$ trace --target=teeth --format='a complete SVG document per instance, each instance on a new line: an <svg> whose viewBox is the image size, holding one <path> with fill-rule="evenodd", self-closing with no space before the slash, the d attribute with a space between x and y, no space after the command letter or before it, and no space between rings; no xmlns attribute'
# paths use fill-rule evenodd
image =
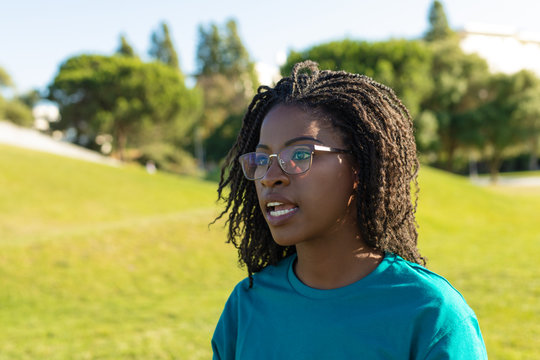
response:
<svg viewBox="0 0 540 360"><path fill-rule="evenodd" d="M269 207L283 205L282 203L278 202L270 202L269 204L268 202L266 206Z"/></svg>
<svg viewBox="0 0 540 360"><path fill-rule="evenodd" d="M270 215L273 216L281 216L289 213L295 210L297 208L294 208L290 209L274 211L270 211Z"/></svg>

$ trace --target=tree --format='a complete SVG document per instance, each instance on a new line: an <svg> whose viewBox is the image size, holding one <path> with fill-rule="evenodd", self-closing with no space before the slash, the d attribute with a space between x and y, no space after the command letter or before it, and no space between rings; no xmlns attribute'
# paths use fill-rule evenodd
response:
<svg viewBox="0 0 540 360"><path fill-rule="evenodd" d="M19 96L18 99L23 103L29 108L31 109L43 98L41 94L37 89L33 89Z"/></svg>
<svg viewBox="0 0 540 360"><path fill-rule="evenodd" d="M538 121L540 117L540 110L538 103L540 93L539 82L535 75L527 71L521 71L513 75L499 74L491 76L488 83L485 96L486 100L481 106L464 114L468 122L475 125L470 128L469 134L473 134L476 144L482 151L488 163L492 183L496 182L501 164L505 156L511 152L522 151L525 144L532 139L538 139L540 128Z"/></svg>
<svg viewBox="0 0 540 360"><path fill-rule="evenodd" d="M357 41L346 39L313 46L301 52L291 51L288 56L286 63L281 68L282 75L287 76L295 63L309 59L319 62L321 69L344 70L354 73L367 75L377 81L392 88L408 108L414 120L417 138L417 145L420 150L431 148L436 141L436 124L433 113L423 113L421 106L422 100L432 92L433 84L430 74L432 54L428 46L423 41L393 40L378 42Z"/></svg>
<svg viewBox="0 0 540 360"><path fill-rule="evenodd" d="M13 82L9 74L1 67L0 68L0 88L5 87L13 87Z"/></svg>
<svg viewBox="0 0 540 360"><path fill-rule="evenodd" d="M515 113L515 117L521 121L524 125L525 130L530 153L529 162L529 170L538 170L538 159L540 135L540 82L537 78L531 85L530 87L521 93L521 98L517 106Z"/></svg>
<svg viewBox="0 0 540 360"><path fill-rule="evenodd" d="M116 52L116 54L125 56L130 57L135 57L137 56L134 51L132 47L127 41L124 35L120 35L120 45Z"/></svg>
<svg viewBox="0 0 540 360"><path fill-rule="evenodd" d="M441 2L436 0L432 4L429 13L428 17L430 26L424 37L425 40L429 42L436 41L445 40L453 36L454 32L450 29L445 12L443 6Z"/></svg>
<svg viewBox="0 0 540 360"><path fill-rule="evenodd" d="M34 121L31 109L24 101L17 97L9 100L4 99L0 92L0 120L5 119L9 120L14 123L23 126L32 126ZM4 69L0 67L0 90L3 88L14 88L15 85L10 76Z"/></svg>
<svg viewBox="0 0 540 360"><path fill-rule="evenodd" d="M281 68L282 75L287 76L295 63L309 59L313 60L319 63L321 69L343 70L368 76L379 82L392 88L415 116L420 110L419 105L424 95L430 92L432 85L429 77L431 54L425 44L419 41L393 40L378 42L357 41L346 39L313 46L301 52L291 51L288 56L286 63Z"/></svg>
<svg viewBox="0 0 540 360"><path fill-rule="evenodd" d="M49 87L49 99L58 103L62 119L57 126L64 129L71 127L77 130L79 143L84 143L102 133L111 133L114 137L114 145L119 156L122 160L129 136L136 137L140 131L155 125L167 123L184 123L184 130L192 125L197 111L197 93L186 88L183 77L178 70L157 62L153 63L142 63L140 59L120 56L80 55L69 59L63 64L53 82Z"/></svg>
<svg viewBox="0 0 540 360"><path fill-rule="evenodd" d="M209 160L218 161L226 155L225 149L229 149L236 137L236 132L229 130L239 128L242 116L258 84L257 77L254 64L240 38L235 20L229 20L222 29L215 24L209 24L208 27L199 26L199 38L197 52L197 87L201 89L204 97L204 107L198 130L199 141L205 142L206 155ZM204 163L202 154L198 154L199 162ZM215 144L216 140L221 144ZM203 146L202 142L199 147Z"/></svg>
<svg viewBox="0 0 540 360"><path fill-rule="evenodd" d="M206 30L201 24L199 27L199 40L197 50L197 72L198 76L204 76L218 74L222 74L226 76L235 78L247 76L246 80L251 83L243 86L255 90L258 84L254 64L242 42L238 33L238 27L236 21L231 19L226 22L224 28L220 29L216 24L211 23Z"/></svg>
<svg viewBox="0 0 540 360"><path fill-rule="evenodd" d="M149 55L153 58L175 69L179 69L179 61L178 56L173 44L169 31L168 25L164 21L161 24L161 29L152 33L151 38L151 46L149 51Z"/></svg>
<svg viewBox="0 0 540 360"><path fill-rule="evenodd" d="M199 77L222 73L225 73L223 57L223 52L224 52L222 35L218 27L214 22L206 28L201 25L200 24L198 29L199 33L199 37L197 51L197 73Z"/></svg>
<svg viewBox="0 0 540 360"><path fill-rule="evenodd" d="M13 99L9 101L5 101L3 108L4 109L0 109L0 112L2 112L4 118L12 122L21 126L30 127L34 124L34 120L32 112L30 108L26 104L21 101L17 99ZM1 102L0 107L2 107Z"/></svg>
<svg viewBox="0 0 540 360"><path fill-rule="evenodd" d="M432 53L431 74L429 75L433 80L433 89L423 100L421 105L423 110L432 112L437 120L438 141L435 147L439 161L444 161L446 169L451 171L455 169L456 155L459 150L467 146L472 146L470 136L466 142L462 138L468 136L467 132L474 131L469 129L468 117L462 115L480 106L483 102L482 95L485 91L486 84L489 74L487 62L476 55L464 53L455 39L430 42L429 47Z"/></svg>

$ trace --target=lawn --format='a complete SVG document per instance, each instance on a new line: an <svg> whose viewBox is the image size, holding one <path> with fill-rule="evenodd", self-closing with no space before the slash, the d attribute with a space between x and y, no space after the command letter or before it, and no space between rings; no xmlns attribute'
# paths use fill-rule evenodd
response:
<svg viewBox="0 0 540 360"><path fill-rule="evenodd" d="M445 276L465 297L478 316L490 359L536 359L540 353L540 281L538 277L540 266L535 259L536 254L540 254L540 192L538 188L490 187L481 188L473 185L466 179L426 168L421 174L421 205L418 212L418 221L420 225L419 248L430 260L428 264L431 269Z"/></svg>
<svg viewBox="0 0 540 360"><path fill-rule="evenodd" d="M116 168L0 145L0 346L0 359L207 359L211 357L210 337L225 300L234 285L245 273L236 267L236 251L226 243L222 223L207 228L219 209L215 202L215 183L163 174L150 175L138 167ZM537 222L540 205L540 191L476 187L463 178L426 168L421 171L419 217L420 249L429 259L428 266L449 279L464 295L478 316L491 359L534 359L540 352L540 286L534 254L540 253L540 235Z"/></svg>

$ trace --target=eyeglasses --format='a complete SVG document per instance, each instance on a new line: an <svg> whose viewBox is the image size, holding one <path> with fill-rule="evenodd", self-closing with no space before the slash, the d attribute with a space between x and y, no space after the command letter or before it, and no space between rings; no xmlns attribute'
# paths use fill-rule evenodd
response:
<svg viewBox="0 0 540 360"><path fill-rule="evenodd" d="M241 155L239 158L245 177L249 180L257 180L263 178L266 174L271 164L271 158L277 158L279 166L286 174L293 175L305 173L310 169L314 152L351 153L350 151L319 145L309 144L307 145L298 145L290 146L285 148L277 154L268 154L260 152L252 152Z"/></svg>

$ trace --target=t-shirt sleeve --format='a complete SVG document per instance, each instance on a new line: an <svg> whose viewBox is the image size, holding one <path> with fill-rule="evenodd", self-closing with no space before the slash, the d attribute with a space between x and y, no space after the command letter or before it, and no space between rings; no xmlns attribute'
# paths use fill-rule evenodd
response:
<svg viewBox="0 0 540 360"><path fill-rule="evenodd" d="M237 289L234 290L228 300L221 315L213 335L212 341L211 341L213 353L213 360L232 360L235 358L237 334L237 321L238 317L237 312L237 307L238 303L237 298Z"/></svg>
<svg viewBox="0 0 540 360"><path fill-rule="evenodd" d="M448 359L471 360L482 360L487 359L487 355L486 350L479 327L476 317L473 314L462 318L456 317L436 334L424 360L439 360Z"/></svg>

